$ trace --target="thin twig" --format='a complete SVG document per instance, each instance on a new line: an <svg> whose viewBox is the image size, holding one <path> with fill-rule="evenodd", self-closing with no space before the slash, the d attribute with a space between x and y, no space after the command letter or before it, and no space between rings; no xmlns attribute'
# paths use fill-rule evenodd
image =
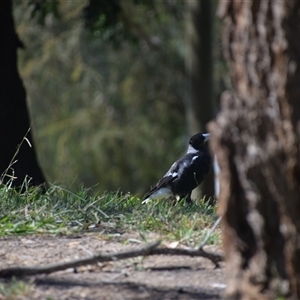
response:
<svg viewBox="0 0 300 300"><path fill-rule="evenodd" d="M222 218L222 216L220 216L215 222L214 224L208 232L205 238L197 248L198 249L202 249L206 244L209 239L212 235L216 228L219 224Z"/></svg>
<svg viewBox="0 0 300 300"><path fill-rule="evenodd" d="M29 147L33 147L32 146L27 137L31 129L31 126L30 126L22 139L20 143L21 144L18 144L15 152L9 164L2 174L1 174L0 178L0 182L2 182L6 176L9 177L11 176L7 174L9 170L9 169L18 161L14 159L17 157L17 156L20 150L20 149L24 142L25 140L28 143ZM13 177L11 179L12 181L17 178Z"/></svg>
<svg viewBox="0 0 300 300"><path fill-rule="evenodd" d="M85 265L89 265L101 262L113 261L141 256L160 255L181 255L190 256L194 257L199 256L209 259L217 266L220 261L223 261L223 256L219 254L207 252L202 249L181 249L161 248L157 248L161 241L157 241L152 243L148 244L141 248L137 249L129 250L111 254L98 255L85 258L62 263L52 264L44 266L32 267L11 267L0 269L0 278L5 278L26 276L44 274L48 274L59 271L65 270L69 268L74 268Z"/></svg>

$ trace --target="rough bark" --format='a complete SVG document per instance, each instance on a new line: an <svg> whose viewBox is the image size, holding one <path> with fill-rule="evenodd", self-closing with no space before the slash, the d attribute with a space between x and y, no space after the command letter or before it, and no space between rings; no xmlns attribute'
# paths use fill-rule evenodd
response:
<svg viewBox="0 0 300 300"><path fill-rule="evenodd" d="M213 3L210 1L188 1L187 36L187 44L189 45L186 58L186 68L189 76L191 88L191 97L186 100L186 108L189 132L190 135L200 132L207 132L206 124L215 117L215 108L213 88L213 25L214 21L213 12ZM214 196L214 181L213 172L211 171L201 186L203 195Z"/></svg>
<svg viewBox="0 0 300 300"><path fill-rule="evenodd" d="M227 297L238 299L274 299L281 295L295 299L300 299L300 254L299 250L300 216L299 136L298 132L300 116L299 93L300 71L300 3L296 1L243 1L231 0L219 2L218 14L224 19L223 46L225 58L228 62L233 92L224 92L221 101L221 112L217 118L209 127L212 134L211 144L220 165L220 184L219 211L223 218L223 239L228 278Z"/></svg>
<svg viewBox="0 0 300 300"><path fill-rule="evenodd" d="M8 167L18 147L30 126L29 116L26 104L26 95L25 90L17 70L17 49L23 46L15 32L12 11L12 0L1 0L0 3L0 92L0 139L1 143L0 150L0 175L2 175ZM43 175L37 161L30 131L27 137L33 147L29 147L28 143L23 143L16 158L17 161L7 173L6 175L13 175L17 178L13 182L13 186L20 186L23 182L26 176L33 178L30 183L34 185L38 185L45 182ZM3 181L10 180L11 177L5 176Z"/></svg>

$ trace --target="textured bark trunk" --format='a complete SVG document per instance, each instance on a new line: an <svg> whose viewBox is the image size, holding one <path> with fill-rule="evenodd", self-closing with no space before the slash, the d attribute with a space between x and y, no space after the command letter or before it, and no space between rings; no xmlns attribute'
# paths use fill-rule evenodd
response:
<svg viewBox="0 0 300 300"><path fill-rule="evenodd" d="M17 149L18 144L20 144L30 126L29 118L26 103L26 96L24 87L18 73L17 66L17 49L23 46L15 32L12 11L12 0L1 0L0 3L0 142L0 175L2 175L8 167ZM13 175L17 178L13 182L13 186L20 186L23 182L26 176L32 177L31 184L38 185L45 182L43 175L37 162L36 156L32 140L30 131L27 137L33 147L29 147L28 143L24 143L15 159L18 160L7 173L7 175ZM4 176L4 181L10 180L10 176Z"/></svg>
<svg viewBox="0 0 300 300"><path fill-rule="evenodd" d="M210 1L188 1L187 37L187 43L189 46L186 59L186 68L190 79L191 87L191 98L186 100L186 106L188 125L190 135L200 132L207 132L206 124L215 117L215 108L213 88L213 25L214 21L213 10L213 3ZM213 172L211 171L203 183L201 187L203 195L214 196L214 181Z"/></svg>
<svg viewBox="0 0 300 300"><path fill-rule="evenodd" d="M299 154L299 145L300 91L300 3L296 1L271 1L261 0L243 1L231 0L219 2L218 14L224 19L223 44L225 57L228 62L231 80L234 92L224 92L221 101L222 110L217 119L209 125L212 136L211 144L220 165L220 194L219 201L220 213L223 217L223 238L228 276L227 296L238 299L275 299L281 295L300 300L300 250L299 235L300 231Z"/></svg>

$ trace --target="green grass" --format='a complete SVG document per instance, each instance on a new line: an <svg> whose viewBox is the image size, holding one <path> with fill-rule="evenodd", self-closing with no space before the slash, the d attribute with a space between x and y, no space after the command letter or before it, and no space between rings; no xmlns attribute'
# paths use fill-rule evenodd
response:
<svg viewBox="0 0 300 300"><path fill-rule="evenodd" d="M149 233L155 233L168 240L179 241L192 246L198 244L216 219L215 208L202 201L198 204L187 205L182 201L175 205L167 200L153 201L143 206L140 199L130 194L123 195L117 192L100 195L93 194L91 190L82 188L78 192L73 193L64 188L52 184L44 195L36 188L27 188L23 194L2 184L0 188L0 236L38 234L69 234L79 232L103 230L104 229L96 224L107 224L119 232L132 231L139 232L141 240L146 240ZM219 239L218 234L214 233L208 243L218 243ZM108 231L107 236L112 234Z"/></svg>
<svg viewBox="0 0 300 300"><path fill-rule="evenodd" d="M24 296L29 295L33 288L33 285L29 282L22 281L20 280L12 279L11 281L7 282L0 282L0 299L7 300L22 299L17 296Z"/></svg>

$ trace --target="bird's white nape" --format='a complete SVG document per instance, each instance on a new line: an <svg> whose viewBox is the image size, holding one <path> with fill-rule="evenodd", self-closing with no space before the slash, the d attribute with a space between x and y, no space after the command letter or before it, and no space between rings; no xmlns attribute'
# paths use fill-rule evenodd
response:
<svg viewBox="0 0 300 300"><path fill-rule="evenodd" d="M142 204L146 204L147 203L151 200L157 200L163 198L167 198L171 196L172 194L172 192L170 188L160 188L143 201Z"/></svg>
<svg viewBox="0 0 300 300"><path fill-rule="evenodd" d="M187 153L195 153L199 151L197 150L193 147L194 146L189 145L188 148Z"/></svg>

